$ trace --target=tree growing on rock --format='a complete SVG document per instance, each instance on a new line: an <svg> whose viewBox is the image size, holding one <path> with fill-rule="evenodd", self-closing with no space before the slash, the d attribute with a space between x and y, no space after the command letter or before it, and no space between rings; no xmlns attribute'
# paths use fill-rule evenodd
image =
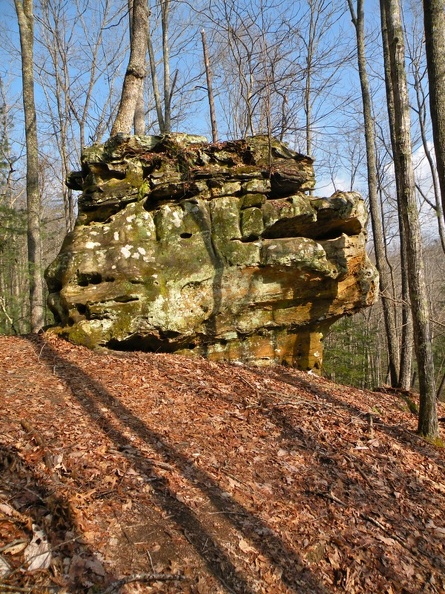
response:
<svg viewBox="0 0 445 594"><path fill-rule="evenodd" d="M132 7L132 23L130 28L131 32L130 53L129 63L127 69L124 80L121 98L116 118L112 127L111 134L113 136L119 133L130 134L133 128L135 113L142 94L143 85L146 74L146 60L149 12L146 0L133 0Z"/></svg>

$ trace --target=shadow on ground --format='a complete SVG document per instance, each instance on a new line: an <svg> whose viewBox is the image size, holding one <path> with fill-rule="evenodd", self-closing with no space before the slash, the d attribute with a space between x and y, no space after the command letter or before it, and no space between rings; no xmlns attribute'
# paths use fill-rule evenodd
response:
<svg viewBox="0 0 445 594"><path fill-rule="evenodd" d="M282 582L292 591L297 593L308 592L315 594L327 594L328 590L317 580L302 560L258 517L230 497L209 474L197 467L194 460L185 456L165 441L164 436L152 430L99 383L77 366L63 358L44 339L30 339L41 361L47 365L51 373L55 373L67 384L73 396L81 405L85 412L125 456L140 474L149 478L157 504L162 507L179 530L187 534L187 539L205 563L209 571L227 592L235 592L241 594L252 594L256 591L250 583L249 579L207 529L197 514L184 503L178 500L161 474L154 480L157 470L141 451L134 455L135 446L123 431L128 428L161 456L165 462L172 465L206 497L217 510L221 511L236 530L269 560L270 564L279 570ZM118 429L103 412L105 407L124 429ZM133 453L130 457L125 451L125 447L131 447Z"/></svg>

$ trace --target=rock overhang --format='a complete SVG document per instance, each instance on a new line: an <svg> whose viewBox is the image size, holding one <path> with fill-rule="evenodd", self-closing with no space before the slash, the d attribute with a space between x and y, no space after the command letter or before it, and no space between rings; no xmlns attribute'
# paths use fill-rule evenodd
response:
<svg viewBox="0 0 445 594"><path fill-rule="evenodd" d="M283 363L306 369L319 369L322 361L322 337L335 320L372 304L377 296L377 273L366 254L366 208L359 194L337 192L330 198L314 197L305 193L316 185L312 159L293 151L280 142L265 135L210 145L203 137L175 134L154 137L118 136L82 152L82 171L71 175L68 182L72 188L81 190L78 219L74 231L68 234L55 261L48 268L46 276L50 294L49 301L61 334L75 342L93 346L195 354L218 360L263 364Z"/></svg>

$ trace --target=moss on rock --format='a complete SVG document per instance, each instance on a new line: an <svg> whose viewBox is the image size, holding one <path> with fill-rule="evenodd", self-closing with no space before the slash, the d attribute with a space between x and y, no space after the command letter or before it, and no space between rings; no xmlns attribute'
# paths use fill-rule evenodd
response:
<svg viewBox="0 0 445 594"><path fill-rule="evenodd" d="M46 271L50 305L63 336L78 344L187 353L222 360L267 364L285 364L316 370L322 365L322 335L334 320L373 303L377 294L377 276L365 252L367 210L356 193L337 193L331 198L310 197L303 191L314 186L313 160L297 153L275 139L262 136L212 145L201 137L176 134L162 136L118 136L83 150L81 171L69 176L73 187L82 188L77 226L65 239L60 253Z"/></svg>

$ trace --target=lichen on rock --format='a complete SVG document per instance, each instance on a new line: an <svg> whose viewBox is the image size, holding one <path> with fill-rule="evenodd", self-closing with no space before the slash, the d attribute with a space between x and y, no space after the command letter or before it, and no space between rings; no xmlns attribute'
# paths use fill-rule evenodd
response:
<svg viewBox="0 0 445 594"><path fill-rule="evenodd" d="M377 273L365 252L367 212L359 194L338 192L329 198L312 197L304 192L314 187L313 162L309 157L296 153L277 140L262 136L210 145L203 137L178 134L159 136L115 136L104 144L86 148L82 156L82 171L71 174L68 185L82 191L76 228L65 238L60 253L46 272L50 304L60 333L75 343L121 349L133 349L197 354L215 360L263 364L282 363L309 370L321 368L323 335L336 319L372 304L377 297Z"/></svg>

